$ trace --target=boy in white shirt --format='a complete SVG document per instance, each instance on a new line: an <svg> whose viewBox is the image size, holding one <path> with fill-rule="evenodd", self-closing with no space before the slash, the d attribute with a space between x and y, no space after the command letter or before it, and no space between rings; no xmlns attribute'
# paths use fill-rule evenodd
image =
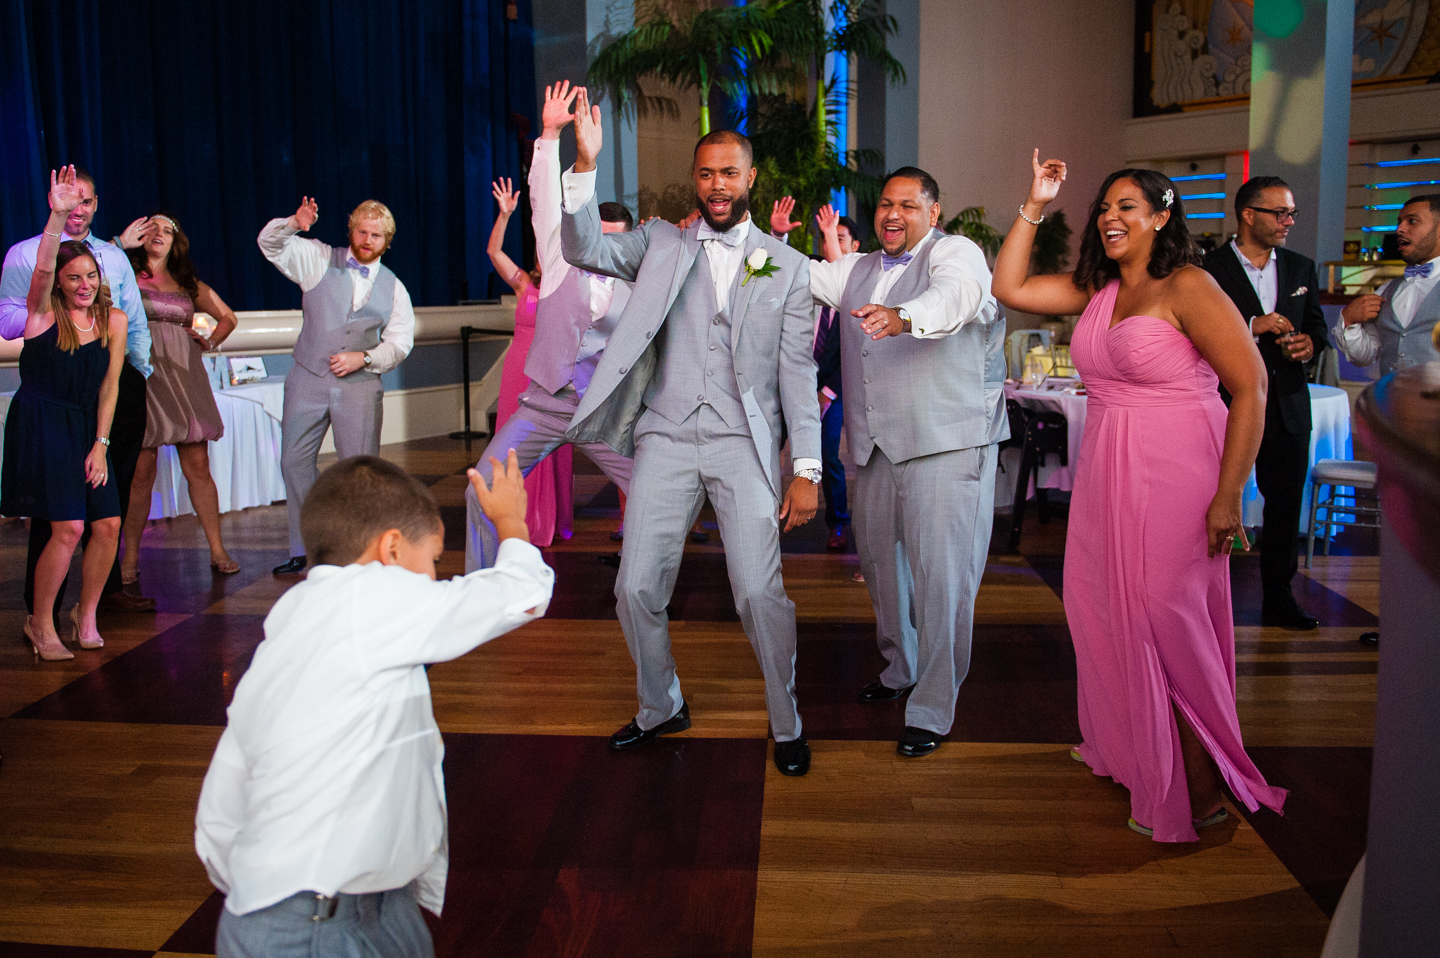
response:
<svg viewBox="0 0 1440 958"><path fill-rule="evenodd" d="M544 614L551 596L554 574L528 540L525 489L514 449L504 465L492 459L493 486L469 469L470 480L501 541L495 567L436 583L435 562L443 550L443 524L429 489L394 465L366 455L344 460L322 473L305 502L301 522L307 553L317 564L306 579L278 600L265 621L265 634L227 712L229 719L206 776L197 813L196 849L214 884L228 895L217 935L218 956L433 955L433 945L418 907L440 914L448 864L447 819L442 769L443 743L433 715L425 664L447 661Z"/></svg>

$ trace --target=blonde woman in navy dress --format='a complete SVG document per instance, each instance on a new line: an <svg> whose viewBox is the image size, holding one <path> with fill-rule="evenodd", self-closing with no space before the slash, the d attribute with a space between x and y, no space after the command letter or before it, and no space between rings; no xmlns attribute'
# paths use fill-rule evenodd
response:
<svg viewBox="0 0 1440 958"><path fill-rule="evenodd" d="M109 292L90 248L77 241L61 242L66 217L81 201L73 165L51 175L50 213L36 257L36 265L27 297L23 347L19 363L22 383L11 404L5 427L4 461L0 471L0 513L51 523L51 536L39 558L35 574L34 611L23 627L37 659L52 661L75 657L58 636L53 606L87 522L92 532L83 556L81 598L69 617L73 640L84 650L104 646L94 621L101 592L114 560L121 522L117 484L112 475L108 448L126 345L126 313L110 307Z"/></svg>

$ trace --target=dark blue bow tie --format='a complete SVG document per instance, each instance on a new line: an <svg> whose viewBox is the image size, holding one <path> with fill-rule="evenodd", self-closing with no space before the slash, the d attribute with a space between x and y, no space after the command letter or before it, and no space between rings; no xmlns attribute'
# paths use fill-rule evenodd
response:
<svg viewBox="0 0 1440 958"><path fill-rule="evenodd" d="M882 269L887 272L894 267L907 265L913 258L913 252L908 251L897 257L893 257L882 252Z"/></svg>
<svg viewBox="0 0 1440 958"><path fill-rule="evenodd" d="M357 269L363 278L369 278L370 270L368 266L362 266L353 256L348 259L347 266L351 269Z"/></svg>
<svg viewBox="0 0 1440 958"><path fill-rule="evenodd" d="M1416 265L1409 265L1404 268L1404 277L1407 279L1415 277L1427 278L1432 274L1434 263L1432 261Z"/></svg>

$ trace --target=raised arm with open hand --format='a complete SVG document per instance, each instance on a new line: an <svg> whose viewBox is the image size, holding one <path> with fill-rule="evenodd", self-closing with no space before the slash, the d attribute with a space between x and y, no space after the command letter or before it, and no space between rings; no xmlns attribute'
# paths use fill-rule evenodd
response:
<svg viewBox="0 0 1440 958"><path fill-rule="evenodd" d="M158 225L149 217L141 217L131 222L118 238L120 248L128 250L142 246L152 235Z"/></svg>
<svg viewBox="0 0 1440 958"><path fill-rule="evenodd" d="M33 317L48 310L55 276L55 264L60 244L64 238L64 225L69 215L83 200L78 188L75 167L71 165L52 171L48 199L51 212L43 231L36 255L36 262L26 300L28 317ZM27 329L27 334L34 335Z"/></svg>
<svg viewBox="0 0 1440 958"><path fill-rule="evenodd" d="M1037 148L1032 155L1032 182L1029 193L997 256L992 279L992 292L996 299L1007 307L1043 315L1070 315L1082 312L1093 292L1075 287L1071 274L1039 276L1029 276L1030 260L1037 228L1042 221L1045 207L1055 199L1067 174L1066 163L1052 158L1041 163ZM1084 228L1093 228L1088 222Z"/></svg>
<svg viewBox="0 0 1440 958"><path fill-rule="evenodd" d="M542 110L542 139L558 139L560 131L575 118L570 108L577 95L585 88L579 86L571 87L570 82L566 80L552 86L547 85Z"/></svg>
<svg viewBox="0 0 1440 958"><path fill-rule="evenodd" d="M802 226L801 222L792 222L790 218L795 206L795 200L790 196L786 196L774 202L770 219L770 226L772 234L779 236L784 236L792 230Z"/></svg>
<svg viewBox="0 0 1440 958"><path fill-rule="evenodd" d="M302 198L302 203L295 213L290 218L290 225L298 232L308 231L318 219L318 205L313 198L307 196Z"/></svg>
<svg viewBox="0 0 1440 958"><path fill-rule="evenodd" d="M504 238L510 217L518 207L519 193L512 189L512 181L508 178L499 178L492 185L492 193L496 199L499 209L487 247L487 252L496 270L519 296L530 282L530 278L502 249Z"/></svg>
<svg viewBox="0 0 1440 958"><path fill-rule="evenodd" d="M839 242L838 231L840 216L830 204L826 204L817 211L816 222L822 238L822 253L826 262L834 262L841 257Z"/></svg>
<svg viewBox="0 0 1440 958"><path fill-rule="evenodd" d="M603 147L603 132L599 107L589 103L587 88L579 87L577 92L574 118L577 149L577 157L574 168L576 173L587 173L596 169L596 158Z"/></svg>

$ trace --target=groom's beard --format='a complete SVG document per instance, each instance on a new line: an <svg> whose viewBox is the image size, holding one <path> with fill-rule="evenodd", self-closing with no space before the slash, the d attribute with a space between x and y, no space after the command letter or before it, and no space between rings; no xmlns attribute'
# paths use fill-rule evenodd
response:
<svg viewBox="0 0 1440 958"><path fill-rule="evenodd" d="M708 206L697 194L696 203L706 223L717 232L725 232L740 223L750 211L748 190L744 193L731 199L729 216L723 221L719 221L713 218Z"/></svg>

